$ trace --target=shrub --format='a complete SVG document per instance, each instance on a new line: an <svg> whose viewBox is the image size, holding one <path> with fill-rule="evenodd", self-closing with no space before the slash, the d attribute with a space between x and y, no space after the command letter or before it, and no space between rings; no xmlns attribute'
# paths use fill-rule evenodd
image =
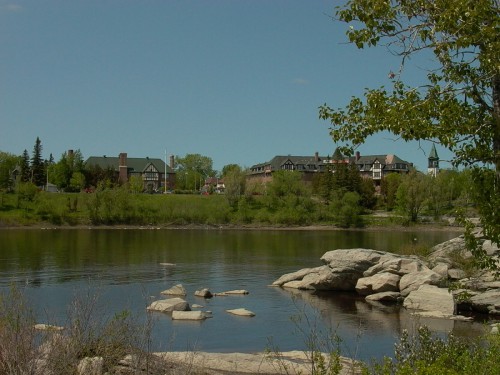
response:
<svg viewBox="0 0 500 375"><path fill-rule="evenodd" d="M500 374L500 335L497 334L474 340L457 338L451 334L444 338L433 336L427 327L419 327L415 335L409 335L408 331L403 331L398 344L396 345L394 359L387 358L364 369L364 374L390 375L406 375L415 374L419 375L436 374L452 375L487 374Z"/></svg>

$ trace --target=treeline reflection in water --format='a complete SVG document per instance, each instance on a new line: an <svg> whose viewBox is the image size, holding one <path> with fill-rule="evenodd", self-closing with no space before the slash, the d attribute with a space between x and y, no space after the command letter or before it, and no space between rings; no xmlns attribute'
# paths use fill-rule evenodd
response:
<svg viewBox="0 0 500 375"><path fill-rule="evenodd" d="M167 314L153 314L154 324L153 338L156 350L189 349L212 351L262 351L272 342L282 350L305 349L304 333L316 329L324 333L335 331L342 339L345 354L367 359L374 356L391 355L395 341L402 329L412 329L422 322L439 332L451 332L476 335L483 328L480 324L415 319L397 306L371 305L356 295L347 293L318 293L280 289L268 286L282 274L303 268L319 266L322 253L332 249L361 247L396 252L399 247L416 243L430 246L457 236L450 232L341 231L225 230L167 230L113 229L23 230L0 230L0 288L5 291L13 282L21 287L34 306L40 320L49 320L53 323L64 324L67 308L71 301L90 291L99 295L103 310L111 315L126 308L143 321L147 315L145 307L153 300L163 298L159 292L181 282L188 291L187 302L203 305L205 310L211 310L214 317L203 322L174 322ZM204 287L216 292L234 289L246 289L251 293L246 296L218 297L207 300L194 297L193 292ZM253 319L229 316L225 309L244 307L257 313Z"/></svg>

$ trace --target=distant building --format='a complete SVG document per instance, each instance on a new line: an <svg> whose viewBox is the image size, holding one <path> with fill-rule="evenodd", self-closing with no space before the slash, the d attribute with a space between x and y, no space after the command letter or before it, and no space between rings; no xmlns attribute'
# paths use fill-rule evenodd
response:
<svg viewBox="0 0 500 375"><path fill-rule="evenodd" d="M430 153L428 159L428 174L433 176L436 177L436 176L439 172L439 157L436 150L435 145L436 144L432 144L431 152Z"/></svg>
<svg viewBox="0 0 500 375"><path fill-rule="evenodd" d="M174 169L174 160L172 155L170 158L170 165L167 165L162 159L156 158L131 158L127 157L127 153L120 153L118 157L96 156L92 156L87 159L85 163L86 167L93 166L98 166L105 170L109 168L115 171L116 179L119 183L127 183L133 175L142 178L144 190L149 192L165 190L165 181L166 183L166 191L175 188L175 179L176 175Z"/></svg>
<svg viewBox="0 0 500 375"><path fill-rule="evenodd" d="M317 152L312 156L276 156L268 162L257 164L252 166L247 176L247 180L259 180L263 182L271 181L273 172L281 170L294 170L302 173L304 181L308 182L312 181L314 174L320 172L324 172L330 169L331 164L346 163L352 163L356 165L362 177L372 179L376 185L379 185L382 178L391 173L407 174L414 165L406 161L393 154L368 155L363 156L358 152L352 157L344 157L337 148L332 157L326 156L320 156Z"/></svg>

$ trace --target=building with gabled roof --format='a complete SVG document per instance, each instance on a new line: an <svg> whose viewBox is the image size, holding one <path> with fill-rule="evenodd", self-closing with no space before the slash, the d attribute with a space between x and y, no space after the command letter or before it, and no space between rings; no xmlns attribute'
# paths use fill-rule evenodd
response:
<svg viewBox="0 0 500 375"><path fill-rule="evenodd" d="M358 152L352 157L344 157L337 148L332 157L328 156L320 156L317 152L312 156L276 156L268 162L257 164L252 166L247 176L248 179L259 179L264 182L271 180L273 172L280 170L295 170L303 173L303 180L307 182L312 180L315 173L328 171L332 164L345 163L352 163L356 165L362 177L372 179L376 185L379 185L382 178L391 173L407 174L413 168L413 164L406 161L393 154L368 155L363 156Z"/></svg>
<svg viewBox="0 0 500 375"><path fill-rule="evenodd" d="M132 176L137 176L141 178L143 182L144 190L150 192L169 190L175 188L175 180L176 174L174 170L174 163L173 156L170 157L170 165L167 165L162 159L145 157L146 158L129 158L126 153L120 153L118 157L99 156L91 156L85 162L86 167L93 166L98 166L103 169L110 169L116 172L116 181L120 183L125 183L129 181Z"/></svg>

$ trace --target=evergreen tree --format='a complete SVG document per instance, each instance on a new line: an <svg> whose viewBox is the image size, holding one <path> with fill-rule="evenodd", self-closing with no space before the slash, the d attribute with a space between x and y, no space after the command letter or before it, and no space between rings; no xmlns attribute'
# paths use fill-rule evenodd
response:
<svg viewBox="0 0 500 375"><path fill-rule="evenodd" d="M46 179L45 174L44 163L42 159L42 144L38 136L35 143L31 160L31 182L37 186L41 186L45 185Z"/></svg>
<svg viewBox="0 0 500 375"><path fill-rule="evenodd" d="M23 182L29 182L31 179L30 160L29 155L27 150L25 149L21 157L20 163L22 164L20 166L21 170L20 181Z"/></svg>

